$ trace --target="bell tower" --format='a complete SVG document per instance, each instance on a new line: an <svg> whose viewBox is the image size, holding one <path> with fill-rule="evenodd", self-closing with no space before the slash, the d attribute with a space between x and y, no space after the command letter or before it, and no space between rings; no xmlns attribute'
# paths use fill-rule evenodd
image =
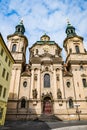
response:
<svg viewBox="0 0 87 130"><path fill-rule="evenodd" d="M25 35L24 36L25 28L23 24L23 21L21 20L19 24L15 27L15 32L12 34L7 36L8 43L8 47L15 61L15 65L14 63L12 69L12 74L10 82L9 98L13 100L16 99L18 99L20 84L20 80L21 74L24 69L24 67L26 63L26 49L28 45L28 41ZM13 103L14 105L14 102Z"/></svg>
<svg viewBox="0 0 87 130"><path fill-rule="evenodd" d="M84 86L85 86L86 86L87 78L86 73L87 75L87 53L85 49L84 48L83 37L77 35L75 31L75 28L69 23L67 24L66 33L67 35L64 41L63 45L67 54L66 61L67 67L67 71L72 73L73 77L74 89L75 94L75 98L76 102L78 99L80 104L80 102L81 98L85 100L85 96L84 94L86 90L85 91ZM84 85L84 81L85 83L85 85Z"/></svg>
<svg viewBox="0 0 87 130"><path fill-rule="evenodd" d="M28 41L25 35L24 36L25 30L25 28L23 24L23 20L21 20L19 24L15 27L15 31L12 35L8 35L7 37L8 43L8 47L12 55L16 62L16 63L19 62L17 63L21 62L19 63L25 63L26 61L26 49L28 45Z"/></svg>
<svg viewBox="0 0 87 130"><path fill-rule="evenodd" d="M68 22L66 30L66 35L67 35L64 41L64 44L63 45L65 49L67 56L69 56L71 54L77 55L78 54L85 53L83 42L83 37L77 35L75 31L75 28Z"/></svg>

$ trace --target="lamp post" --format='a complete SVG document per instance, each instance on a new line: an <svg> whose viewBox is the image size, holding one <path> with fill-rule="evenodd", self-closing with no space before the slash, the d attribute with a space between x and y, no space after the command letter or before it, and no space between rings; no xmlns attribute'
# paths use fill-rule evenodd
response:
<svg viewBox="0 0 87 130"><path fill-rule="evenodd" d="M76 108L76 113L78 116L78 120L80 120L80 114L81 112L78 107L80 107L80 104L74 104L74 105Z"/></svg>

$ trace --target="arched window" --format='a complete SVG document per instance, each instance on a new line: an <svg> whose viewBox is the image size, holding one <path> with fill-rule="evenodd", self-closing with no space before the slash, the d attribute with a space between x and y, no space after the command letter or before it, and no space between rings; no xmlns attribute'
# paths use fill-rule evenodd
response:
<svg viewBox="0 0 87 130"><path fill-rule="evenodd" d="M50 87L50 75L49 74L45 74L44 77L44 87Z"/></svg>
<svg viewBox="0 0 87 130"><path fill-rule="evenodd" d="M80 70L83 70L84 69L82 64L81 66L80 64Z"/></svg>
<svg viewBox="0 0 87 130"><path fill-rule="evenodd" d="M87 87L87 83L85 78L82 79L83 85L83 87Z"/></svg>
<svg viewBox="0 0 87 130"><path fill-rule="evenodd" d="M16 44L13 44L12 48L12 52L15 52L16 50Z"/></svg>
<svg viewBox="0 0 87 130"><path fill-rule="evenodd" d="M76 45L75 47L76 51L76 53L80 53L79 46Z"/></svg>
<svg viewBox="0 0 87 130"><path fill-rule="evenodd" d="M73 108L74 107L73 102L73 100L71 99L69 99L69 108Z"/></svg>
<svg viewBox="0 0 87 130"><path fill-rule="evenodd" d="M23 99L21 101L21 108L25 108L26 106L26 101L27 100Z"/></svg>
<svg viewBox="0 0 87 130"><path fill-rule="evenodd" d="M38 49L36 49L36 54L38 54Z"/></svg>

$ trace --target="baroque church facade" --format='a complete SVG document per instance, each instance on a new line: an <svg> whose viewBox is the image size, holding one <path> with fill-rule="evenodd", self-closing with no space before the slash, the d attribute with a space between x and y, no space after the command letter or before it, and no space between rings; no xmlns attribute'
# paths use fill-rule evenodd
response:
<svg viewBox="0 0 87 130"><path fill-rule="evenodd" d="M15 33L11 35L7 35L8 47L15 61L15 64L13 64L12 71L10 86L8 102L7 109L7 113L6 118L9 119L14 120L27 119L25 120L40 118L42 114L43 115L54 115L60 119L61 120L83 119L87 119L87 53L85 49L84 48L83 37L77 35L75 31L75 28L69 23L67 24L66 31L66 37L63 43L63 46L66 52L66 61L64 62L62 57L61 54L62 50L56 42L51 40L49 36L45 34L41 36L40 40L33 44L31 48L29 48L30 55L29 60L29 64L26 64L26 49L28 45L28 41L26 36L24 35L25 29L25 28L22 21L16 26Z"/></svg>

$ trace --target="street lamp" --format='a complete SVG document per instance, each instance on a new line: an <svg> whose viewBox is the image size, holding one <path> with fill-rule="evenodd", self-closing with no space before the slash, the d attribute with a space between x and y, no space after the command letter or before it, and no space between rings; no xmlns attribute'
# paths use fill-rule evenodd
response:
<svg viewBox="0 0 87 130"><path fill-rule="evenodd" d="M80 107L80 104L74 104L74 105L76 108L76 113L78 116L78 120L80 120L80 114L81 112L78 107Z"/></svg>

